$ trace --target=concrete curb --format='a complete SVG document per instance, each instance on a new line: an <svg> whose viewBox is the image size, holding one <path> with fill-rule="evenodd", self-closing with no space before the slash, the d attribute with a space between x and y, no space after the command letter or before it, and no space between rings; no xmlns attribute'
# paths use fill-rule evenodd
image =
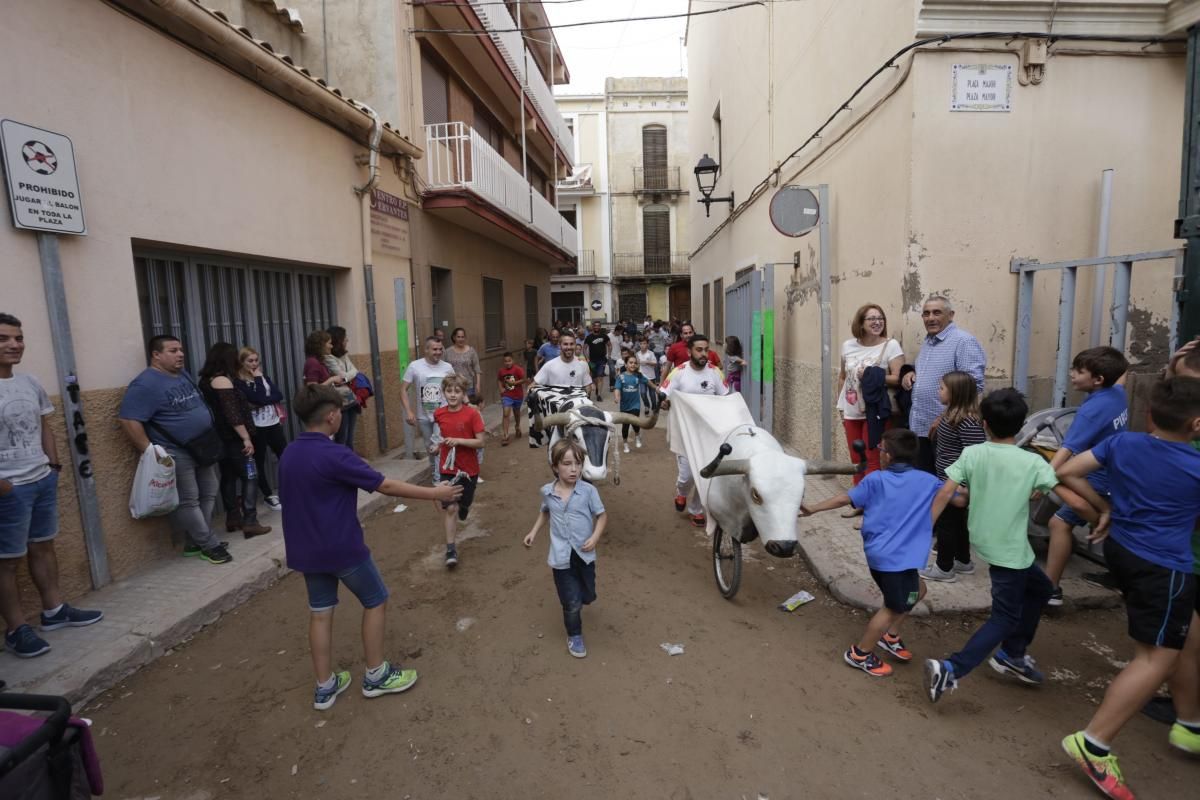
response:
<svg viewBox="0 0 1200 800"><path fill-rule="evenodd" d="M231 541L230 548L236 559L231 566L210 567L192 559L167 559L136 575L78 599L78 606L104 609L106 618L93 626L41 634L52 644L52 650L44 656L26 660L1 655L0 669L11 691L65 696L77 709L201 631L290 573L285 562L285 549L281 534L245 541ZM400 447L371 462L385 477L417 483L427 483L431 472L426 459L406 459ZM357 512L361 521L397 499L383 495L359 493ZM484 420L490 435L500 427L500 405L484 409ZM259 515L264 523L279 526L279 514L270 512Z"/></svg>

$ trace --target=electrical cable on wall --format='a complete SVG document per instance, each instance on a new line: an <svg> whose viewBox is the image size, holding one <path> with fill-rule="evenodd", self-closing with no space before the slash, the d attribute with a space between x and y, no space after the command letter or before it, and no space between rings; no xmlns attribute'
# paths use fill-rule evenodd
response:
<svg viewBox="0 0 1200 800"><path fill-rule="evenodd" d="M691 253L691 257L696 256L731 222L739 216L777 181L785 166L811 144L819 139L829 126L844 112L852 110L851 105L866 88L880 75L890 69L900 68L896 60L913 51L958 40L980 39L984 40L1003 39L1010 41L1021 39L1043 39L1048 41L1048 48L1058 41L1083 41L1128 44L1142 44L1149 46L1164 44L1186 44L1186 39L1181 37L1162 37L1068 34L1053 35L1042 32L973 32L971 33L949 34L918 40L898 50L857 87L841 105L801 144L784 158L757 184L752 188L747 199L731 210L729 216L715 227Z"/></svg>
<svg viewBox="0 0 1200 800"><path fill-rule="evenodd" d="M472 29L414 28L409 30L410 33L422 33L487 37L493 34L504 33L525 33L531 31L553 30L607 24L687 18L722 13L749 7L766 7L768 0L748 0L738 4L724 7L683 13L637 17L607 19L539 26L524 26L508 28L490 28L484 31Z"/></svg>

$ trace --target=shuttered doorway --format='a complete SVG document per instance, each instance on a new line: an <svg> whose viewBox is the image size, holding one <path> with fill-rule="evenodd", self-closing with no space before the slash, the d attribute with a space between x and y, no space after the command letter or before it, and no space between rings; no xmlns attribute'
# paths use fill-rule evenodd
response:
<svg viewBox="0 0 1200 800"><path fill-rule="evenodd" d="M649 192L668 190L667 179L668 154L667 149L667 131L664 125L648 125L642 128L642 141L644 180L644 189Z"/></svg>
<svg viewBox="0 0 1200 800"><path fill-rule="evenodd" d="M671 255L670 232L670 213L667 205L650 205L643 208L643 242L644 274L669 274Z"/></svg>
<svg viewBox="0 0 1200 800"><path fill-rule="evenodd" d="M292 437L301 430L289 407L291 398L302 383L305 337L313 330L324 329L336 323L336 307L332 273L309 267L261 264L234 258L138 250L133 254L144 338L167 333L180 339L185 347L187 369L194 375L198 374L209 346L223 340L240 347L249 345L261 354L264 373L281 388L290 415L286 424Z"/></svg>

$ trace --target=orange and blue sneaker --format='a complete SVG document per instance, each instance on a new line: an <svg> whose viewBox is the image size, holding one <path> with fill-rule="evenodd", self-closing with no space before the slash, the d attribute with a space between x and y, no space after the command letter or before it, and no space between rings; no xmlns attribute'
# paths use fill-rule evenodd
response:
<svg viewBox="0 0 1200 800"><path fill-rule="evenodd" d="M864 653L853 645L843 655L844 661L850 666L860 670L874 677L886 677L892 674L892 667L884 662L873 652Z"/></svg>
<svg viewBox="0 0 1200 800"><path fill-rule="evenodd" d="M700 514L696 515L689 515L691 523L694 527L703 528L706 526L706 518L704 514Z"/></svg>
<svg viewBox="0 0 1200 800"><path fill-rule="evenodd" d="M901 661L907 662L912 660L913 654L908 650L899 636L895 636L886 632L878 641L878 645L895 658Z"/></svg>
<svg viewBox="0 0 1200 800"><path fill-rule="evenodd" d="M1063 750L1078 764L1085 774L1106 796L1115 800L1134 800L1135 796L1126 784L1114 755L1097 756L1087 750L1084 732L1079 731L1065 737L1062 741Z"/></svg>

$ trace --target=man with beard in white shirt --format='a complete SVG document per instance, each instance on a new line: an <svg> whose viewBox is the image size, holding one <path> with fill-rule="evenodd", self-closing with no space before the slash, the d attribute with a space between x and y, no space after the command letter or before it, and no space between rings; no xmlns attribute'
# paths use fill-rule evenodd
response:
<svg viewBox="0 0 1200 800"><path fill-rule="evenodd" d="M730 390L720 369L709 363L709 340L702 334L694 334L687 340L689 360L668 374L661 384L661 391L666 397L660 406L665 409L669 408L671 394L678 393L723 396L729 394ZM676 494L674 501L675 509L680 512L687 511L693 526L703 528L706 524L704 510L695 487L692 467L685 456L677 454L677 471Z"/></svg>
<svg viewBox="0 0 1200 800"><path fill-rule="evenodd" d="M559 339L560 356L546 360L534 377L530 389L540 386L548 386L572 388L587 388L593 383L590 371L586 363L576 358L576 339L572 333L562 333Z"/></svg>

